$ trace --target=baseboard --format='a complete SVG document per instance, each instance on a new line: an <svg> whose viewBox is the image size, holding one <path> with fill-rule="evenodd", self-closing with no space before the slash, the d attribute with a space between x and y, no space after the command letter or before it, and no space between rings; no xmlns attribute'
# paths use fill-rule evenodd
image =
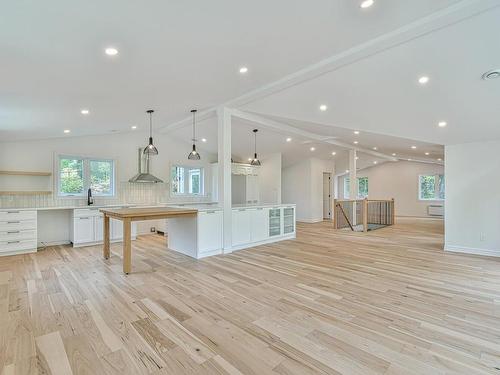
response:
<svg viewBox="0 0 500 375"><path fill-rule="evenodd" d="M59 241L41 242L38 243L38 248L43 248L53 246L55 246L68 245L72 243L68 240L61 240Z"/></svg>
<svg viewBox="0 0 500 375"><path fill-rule="evenodd" d="M297 218L296 220L297 222L308 223L314 223L323 222L324 220L323 218L307 219L301 219Z"/></svg>
<svg viewBox="0 0 500 375"><path fill-rule="evenodd" d="M489 256L496 257L500 257L500 250L483 249L479 248L473 248L460 246L450 245L445 245L444 248L445 251L460 253L475 255Z"/></svg>
<svg viewBox="0 0 500 375"><path fill-rule="evenodd" d="M395 219L411 219L430 220L440 220L440 221L444 220L444 217L436 216L411 216L397 215L396 214Z"/></svg>
<svg viewBox="0 0 500 375"><path fill-rule="evenodd" d="M296 238L296 232L286 235L279 236L261 241L249 243L247 244L234 246L231 248L231 252L241 250L258 246L272 243L287 240L291 240ZM227 253L227 248L225 253L226 255Z"/></svg>

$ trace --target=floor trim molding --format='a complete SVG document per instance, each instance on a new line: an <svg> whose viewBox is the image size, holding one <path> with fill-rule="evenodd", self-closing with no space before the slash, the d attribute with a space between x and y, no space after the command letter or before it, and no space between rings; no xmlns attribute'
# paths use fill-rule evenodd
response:
<svg viewBox="0 0 500 375"><path fill-rule="evenodd" d="M485 249L477 248L473 248L461 246L449 245L445 245L444 248L445 251L475 255L490 256L496 257L500 257L500 250Z"/></svg>

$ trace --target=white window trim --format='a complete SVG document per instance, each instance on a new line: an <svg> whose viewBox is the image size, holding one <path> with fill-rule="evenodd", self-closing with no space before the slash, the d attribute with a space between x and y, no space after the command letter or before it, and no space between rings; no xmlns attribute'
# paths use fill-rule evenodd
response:
<svg viewBox="0 0 500 375"><path fill-rule="evenodd" d="M116 160L111 158L92 157L65 153L66 154L55 154L54 161L54 181L55 185L54 189L57 193L58 199L87 199L87 192L90 185L90 172L89 161L105 161L112 162L113 171L112 172L111 188L112 194L100 194L92 192L93 197L113 198L116 197ZM83 159L83 192L80 194L64 194L60 192L60 161L62 158L75 159Z"/></svg>
<svg viewBox="0 0 500 375"><path fill-rule="evenodd" d="M171 197L206 197L205 177L206 173L204 166L193 165L177 164L171 164L169 172L170 194ZM172 182L172 169L179 167L184 168L184 189L185 193L175 193L173 190L174 185ZM201 192L198 194L189 193L189 169L200 169L201 173L200 174L200 184Z"/></svg>
<svg viewBox="0 0 500 375"><path fill-rule="evenodd" d="M435 197L433 198L422 198L421 195L421 182L420 184L421 177L426 176L433 176L438 177L441 175L445 176L442 174L436 173L438 174L420 174L418 177L418 182L417 180L418 188L418 199L419 201L430 202L443 202L446 200L441 198L435 198L438 193L438 186L436 183L434 194L435 192Z"/></svg>

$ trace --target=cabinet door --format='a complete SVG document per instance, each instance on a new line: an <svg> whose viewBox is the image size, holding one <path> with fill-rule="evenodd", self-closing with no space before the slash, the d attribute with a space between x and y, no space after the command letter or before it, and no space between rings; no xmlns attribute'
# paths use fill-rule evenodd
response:
<svg viewBox="0 0 500 375"><path fill-rule="evenodd" d="M247 244L251 242L251 224L250 211L246 209L238 209L232 211L232 245L235 246L240 245Z"/></svg>
<svg viewBox="0 0 500 375"><path fill-rule="evenodd" d="M110 223L111 231L110 235L112 240L119 240L123 239L123 223L121 220L111 219L110 218Z"/></svg>
<svg viewBox="0 0 500 375"><path fill-rule="evenodd" d="M204 212L199 212L197 221L198 227L198 247L199 255L205 252L217 250L222 248L222 211L208 211Z"/></svg>
<svg viewBox="0 0 500 375"><path fill-rule="evenodd" d="M251 241L254 242L262 241L266 240L269 236L269 209L260 208L250 210L251 214Z"/></svg>
<svg viewBox="0 0 500 375"><path fill-rule="evenodd" d="M273 208L269 210L269 235L270 237L277 236L281 235L281 208Z"/></svg>
<svg viewBox="0 0 500 375"><path fill-rule="evenodd" d="M293 207L287 207L283 208L283 220L284 224L283 231L284 234L290 234L295 232L295 208Z"/></svg>
<svg viewBox="0 0 500 375"><path fill-rule="evenodd" d="M258 176L256 175L247 175L246 178L246 202L249 204L255 204L259 202L259 185Z"/></svg>
<svg viewBox="0 0 500 375"><path fill-rule="evenodd" d="M89 243L95 241L94 232L94 222L93 217L78 217L74 219L74 243Z"/></svg>
<svg viewBox="0 0 500 375"><path fill-rule="evenodd" d="M98 242L102 242L104 237L103 236L103 222L104 224L103 216L96 216L94 219L94 225L95 241Z"/></svg>

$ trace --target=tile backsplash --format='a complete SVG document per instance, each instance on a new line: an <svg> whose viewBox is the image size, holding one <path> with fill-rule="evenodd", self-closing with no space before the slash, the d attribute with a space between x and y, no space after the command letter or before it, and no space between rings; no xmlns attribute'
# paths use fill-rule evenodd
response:
<svg viewBox="0 0 500 375"><path fill-rule="evenodd" d="M94 197L94 205L122 204L150 204L192 202L194 203L210 201L210 197L206 196L194 197L170 197L169 185L164 183L153 184L121 182L117 189L116 196L111 198L98 197ZM5 195L0 197L0 208L32 208L47 207L62 207L87 206L87 201L86 196L84 199L60 198L54 195L34 195L30 196L14 195Z"/></svg>

